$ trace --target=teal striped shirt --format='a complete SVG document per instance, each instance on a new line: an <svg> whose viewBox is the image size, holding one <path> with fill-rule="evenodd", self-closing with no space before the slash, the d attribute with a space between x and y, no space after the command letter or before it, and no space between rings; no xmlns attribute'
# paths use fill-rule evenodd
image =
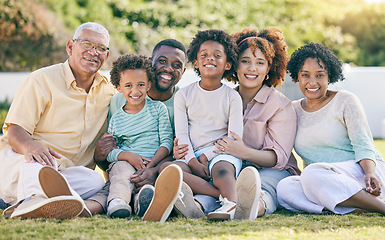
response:
<svg viewBox="0 0 385 240"><path fill-rule="evenodd" d="M118 155L123 151L128 151L148 158L152 158L158 149L162 146L167 148L170 153L173 143L173 133L170 122L167 109L163 103L146 98L144 108L139 113L133 114L127 114L121 107L114 113L109 122L108 132L114 136L117 141L117 145L121 148L115 149L108 154L107 159L110 162L118 161Z"/></svg>

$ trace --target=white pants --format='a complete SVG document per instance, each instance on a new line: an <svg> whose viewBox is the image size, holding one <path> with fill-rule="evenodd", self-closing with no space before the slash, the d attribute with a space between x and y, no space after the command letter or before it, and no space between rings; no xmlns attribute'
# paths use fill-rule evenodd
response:
<svg viewBox="0 0 385 240"><path fill-rule="evenodd" d="M350 161L335 163L314 163L305 168L300 176L291 176L286 178L279 182L277 186L278 203L282 206L289 210L296 212L321 213L326 210L332 211L337 214L345 214L353 211L355 208L350 208L338 207L337 205L353 196L361 190L365 188L364 173L360 165L354 160ZM376 161L376 176L384 187L385 185L385 163L381 161ZM384 199L385 195L384 190L378 198Z"/></svg>
<svg viewBox="0 0 385 240"><path fill-rule="evenodd" d="M38 173L43 166L37 162L33 163L28 163L24 158L24 156L16 153L10 148L7 148L0 152L0 175L2 179L0 182L0 197L6 202L10 204L14 204L33 195L44 195L38 179ZM87 199L97 193L104 185L103 177L97 172L88 168L81 166L77 166L75 167L70 167L59 172L66 178L66 179L72 189L76 191L83 199Z"/></svg>

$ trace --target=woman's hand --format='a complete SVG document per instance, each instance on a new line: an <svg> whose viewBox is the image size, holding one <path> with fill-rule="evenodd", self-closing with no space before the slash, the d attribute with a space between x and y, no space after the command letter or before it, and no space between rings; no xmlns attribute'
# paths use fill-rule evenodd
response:
<svg viewBox="0 0 385 240"><path fill-rule="evenodd" d="M366 173L365 178L365 182L366 186L365 190L369 193L373 194L375 196L380 196L381 194L381 186L382 188L380 181L373 175L367 175Z"/></svg>
<svg viewBox="0 0 385 240"><path fill-rule="evenodd" d="M174 142L173 152L174 158L175 160L180 159L184 159L187 154L188 150L188 144L184 144L178 145L178 139L176 138L175 137Z"/></svg>
<svg viewBox="0 0 385 240"><path fill-rule="evenodd" d="M376 168L374 161L373 161L369 159L362 159L359 163L363 170L365 175L365 179L364 179L366 187L365 186L365 190L369 193L373 194L375 196L379 196L381 193L381 187L382 187L380 182L375 176L375 166Z"/></svg>
<svg viewBox="0 0 385 240"><path fill-rule="evenodd" d="M218 140L215 144L218 150L214 151L215 153L220 154L228 154L236 157L241 158L242 152L244 150L245 146L243 141L240 136L232 132L230 132L232 138L233 136L234 140L231 140L231 139L227 137L223 137L222 140Z"/></svg>

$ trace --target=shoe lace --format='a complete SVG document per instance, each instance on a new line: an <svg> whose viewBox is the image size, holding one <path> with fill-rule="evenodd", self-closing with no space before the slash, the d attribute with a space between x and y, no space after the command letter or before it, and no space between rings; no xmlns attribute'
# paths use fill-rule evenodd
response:
<svg viewBox="0 0 385 240"><path fill-rule="evenodd" d="M231 202L226 198L222 197L222 195L220 195L219 198L220 199L216 202L218 202L223 206Z"/></svg>
<svg viewBox="0 0 385 240"><path fill-rule="evenodd" d="M183 201L184 193L183 192L179 192L179 193L178 197L180 202L182 203L184 207L186 207L185 203Z"/></svg>

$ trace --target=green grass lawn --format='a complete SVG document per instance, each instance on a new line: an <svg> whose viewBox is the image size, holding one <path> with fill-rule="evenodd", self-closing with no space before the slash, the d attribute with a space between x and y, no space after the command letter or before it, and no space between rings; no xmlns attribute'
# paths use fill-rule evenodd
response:
<svg viewBox="0 0 385 240"><path fill-rule="evenodd" d="M41 219L33 220L5 219L3 214L0 218L0 239L305 239L343 239L347 240L360 239L385 239L385 219L382 215L373 213L360 214L334 215L297 214L284 210L280 210L273 214L259 218L254 221L237 221L211 222L204 219L191 220L180 218L173 218L164 223L143 222L135 216L129 219L110 219L103 215L99 215L90 219L53 220ZM385 157L385 140L375 140L375 146Z"/></svg>

